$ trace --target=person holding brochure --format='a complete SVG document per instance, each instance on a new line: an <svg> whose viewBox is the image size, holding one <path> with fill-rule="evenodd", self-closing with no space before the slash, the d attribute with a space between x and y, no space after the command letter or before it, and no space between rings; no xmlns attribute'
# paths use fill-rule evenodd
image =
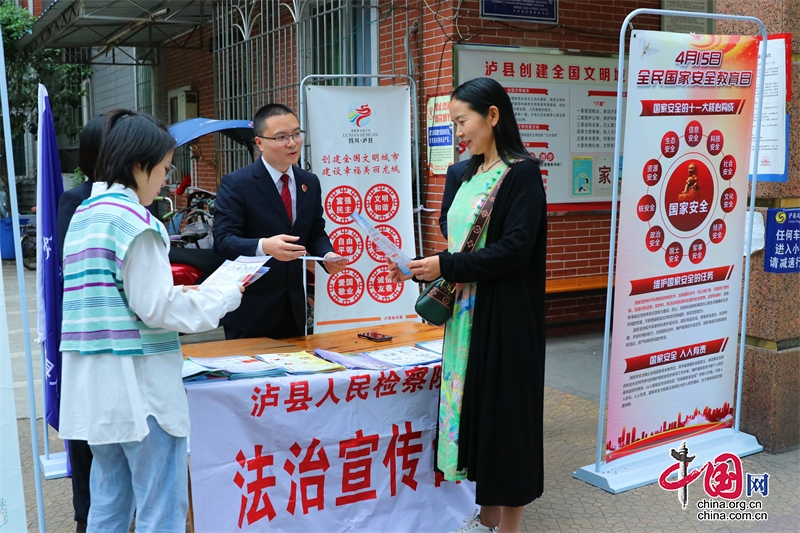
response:
<svg viewBox="0 0 800 533"><path fill-rule="evenodd" d="M181 380L182 362L178 332L195 333L216 327L220 318L240 305L241 289L234 285L197 290L174 287L168 258L169 238L164 225L146 210L174 168L171 163L175 142L164 124L149 115L119 109L107 115L90 197L75 211L64 241L64 289L62 339L62 382L60 438L87 440L93 454L90 480L91 502L88 518L88 532L128 531L135 508L137 532L184 532L188 508L187 439L189 432L188 404Z"/></svg>
<svg viewBox="0 0 800 533"><path fill-rule="evenodd" d="M268 264L270 271L248 288L240 309L223 319L226 339L254 337L284 338L303 334L306 320L306 306L302 272L305 265L299 258L306 255L334 258L339 256L335 254L325 229L320 185L318 177L297 167L304 136L294 111L280 104L268 104L257 111L253 120L255 141L262 155L257 161L222 178L215 203L214 250L220 256L232 260L240 256L273 256ZM321 262L330 275L345 269L347 260Z"/></svg>
<svg viewBox="0 0 800 533"><path fill-rule="evenodd" d="M436 466L447 480L469 479L476 481L476 502L482 509L460 531L483 531L518 532L523 508L543 493L543 403L544 399L546 199L538 161L529 155L522 144L510 99L500 84L486 77L467 81L453 91L449 109L458 136L471 152L447 216L448 250L407 264L416 279L431 281L441 276L456 284L454 315L446 323L443 351ZM472 253L459 252L491 190L502 179L488 223ZM396 283L410 278L389 261L390 275Z"/></svg>

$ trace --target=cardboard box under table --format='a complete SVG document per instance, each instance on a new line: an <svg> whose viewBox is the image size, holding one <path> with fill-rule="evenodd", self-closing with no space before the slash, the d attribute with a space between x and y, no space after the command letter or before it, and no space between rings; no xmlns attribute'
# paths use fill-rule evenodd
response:
<svg viewBox="0 0 800 533"><path fill-rule="evenodd" d="M448 531L458 528L474 509L474 485L469 482L445 482L433 472L433 442L436 431L441 368L438 363L416 367L403 367L388 371L357 370L320 374L237 380L214 380L187 384L191 425L191 493L195 531L312 532L361 531L383 532ZM318 348L347 353L408 345L441 338L443 329L411 322L369 328L393 337L393 341L377 343L357 337L363 328L281 340L249 339L184 346L184 354L194 357L288 352Z"/></svg>

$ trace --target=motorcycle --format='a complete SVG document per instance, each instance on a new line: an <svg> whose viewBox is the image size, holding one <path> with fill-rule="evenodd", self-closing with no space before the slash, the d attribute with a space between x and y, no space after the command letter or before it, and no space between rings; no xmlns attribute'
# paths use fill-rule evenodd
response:
<svg viewBox="0 0 800 533"><path fill-rule="evenodd" d="M212 249L213 241L211 230L213 223L213 205L214 193L197 188L190 190L187 206L176 211L172 210L172 200L167 196L157 197L155 201L167 201L171 210L161 218L167 226L171 242L169 257L175 285L196 285L203 282L205 278L223 263L224 259L216 255ZM176 195L181 193L176 189ZM184 225L185 220L190 221Z"/></svg>
<svg viewBox="0 0 800 533"><path fill-rule="evenodd" d="M201 283L225 261L213 252L213 236L211 232L213 224L215 193L191 186L191 176L187 173L175 191L176 199L184 193L188 193L186 206L176 211L172 207L172 202L168 196L162 197L170 203L170 211L161 219L167 226L171 242L169 256L175 285L196 285ZM221 133L247 148L251 155L254 150L254 135L251 122L243 120L218 120L202 118L194 118L172 125L169 129L176 141L176 147L189 143L207 134Z"/></svg>

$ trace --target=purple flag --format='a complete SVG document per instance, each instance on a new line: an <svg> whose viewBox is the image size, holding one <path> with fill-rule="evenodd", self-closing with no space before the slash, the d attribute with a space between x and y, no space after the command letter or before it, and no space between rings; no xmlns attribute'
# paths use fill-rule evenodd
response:
<svg viewBox="0 0 800 533"><path fill-rule="evenodd" d="M37 176L37 305L38 309L37 330L39 344L44 346L46 382L44 386L45 420L58 431L59 423L61 378L61 354L59 350L61 331L63 285L57 227L57 209L59 200L63 192L63 185L54 123L46 88L39 84L39 121L38 125Z"/></svg>

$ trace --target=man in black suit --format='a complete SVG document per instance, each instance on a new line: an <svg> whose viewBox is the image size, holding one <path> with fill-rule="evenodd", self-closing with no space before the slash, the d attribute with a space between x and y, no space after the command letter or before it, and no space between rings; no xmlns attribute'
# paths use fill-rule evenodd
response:
<svg viewBox="0 0 800 533"><path fill-rule="evenodd" d="M306 317L306 305L302 280L303 261L297 259L304 255L336 257L325 229L320 185L318 177L295 166L299 158L304 134L293 111L282 104L268 104L257 111L252 124L261 157L252 164L223 177L215 200L214 249L218 255L230 260L241 256L269 255L273 258L267 263L270 271L246 290L239 308L222 319L226 339L257 337L284 338L303 334ZM328 261L323 265L330 274L339 273L346 265L346 259L335 262Z"/></svg>

